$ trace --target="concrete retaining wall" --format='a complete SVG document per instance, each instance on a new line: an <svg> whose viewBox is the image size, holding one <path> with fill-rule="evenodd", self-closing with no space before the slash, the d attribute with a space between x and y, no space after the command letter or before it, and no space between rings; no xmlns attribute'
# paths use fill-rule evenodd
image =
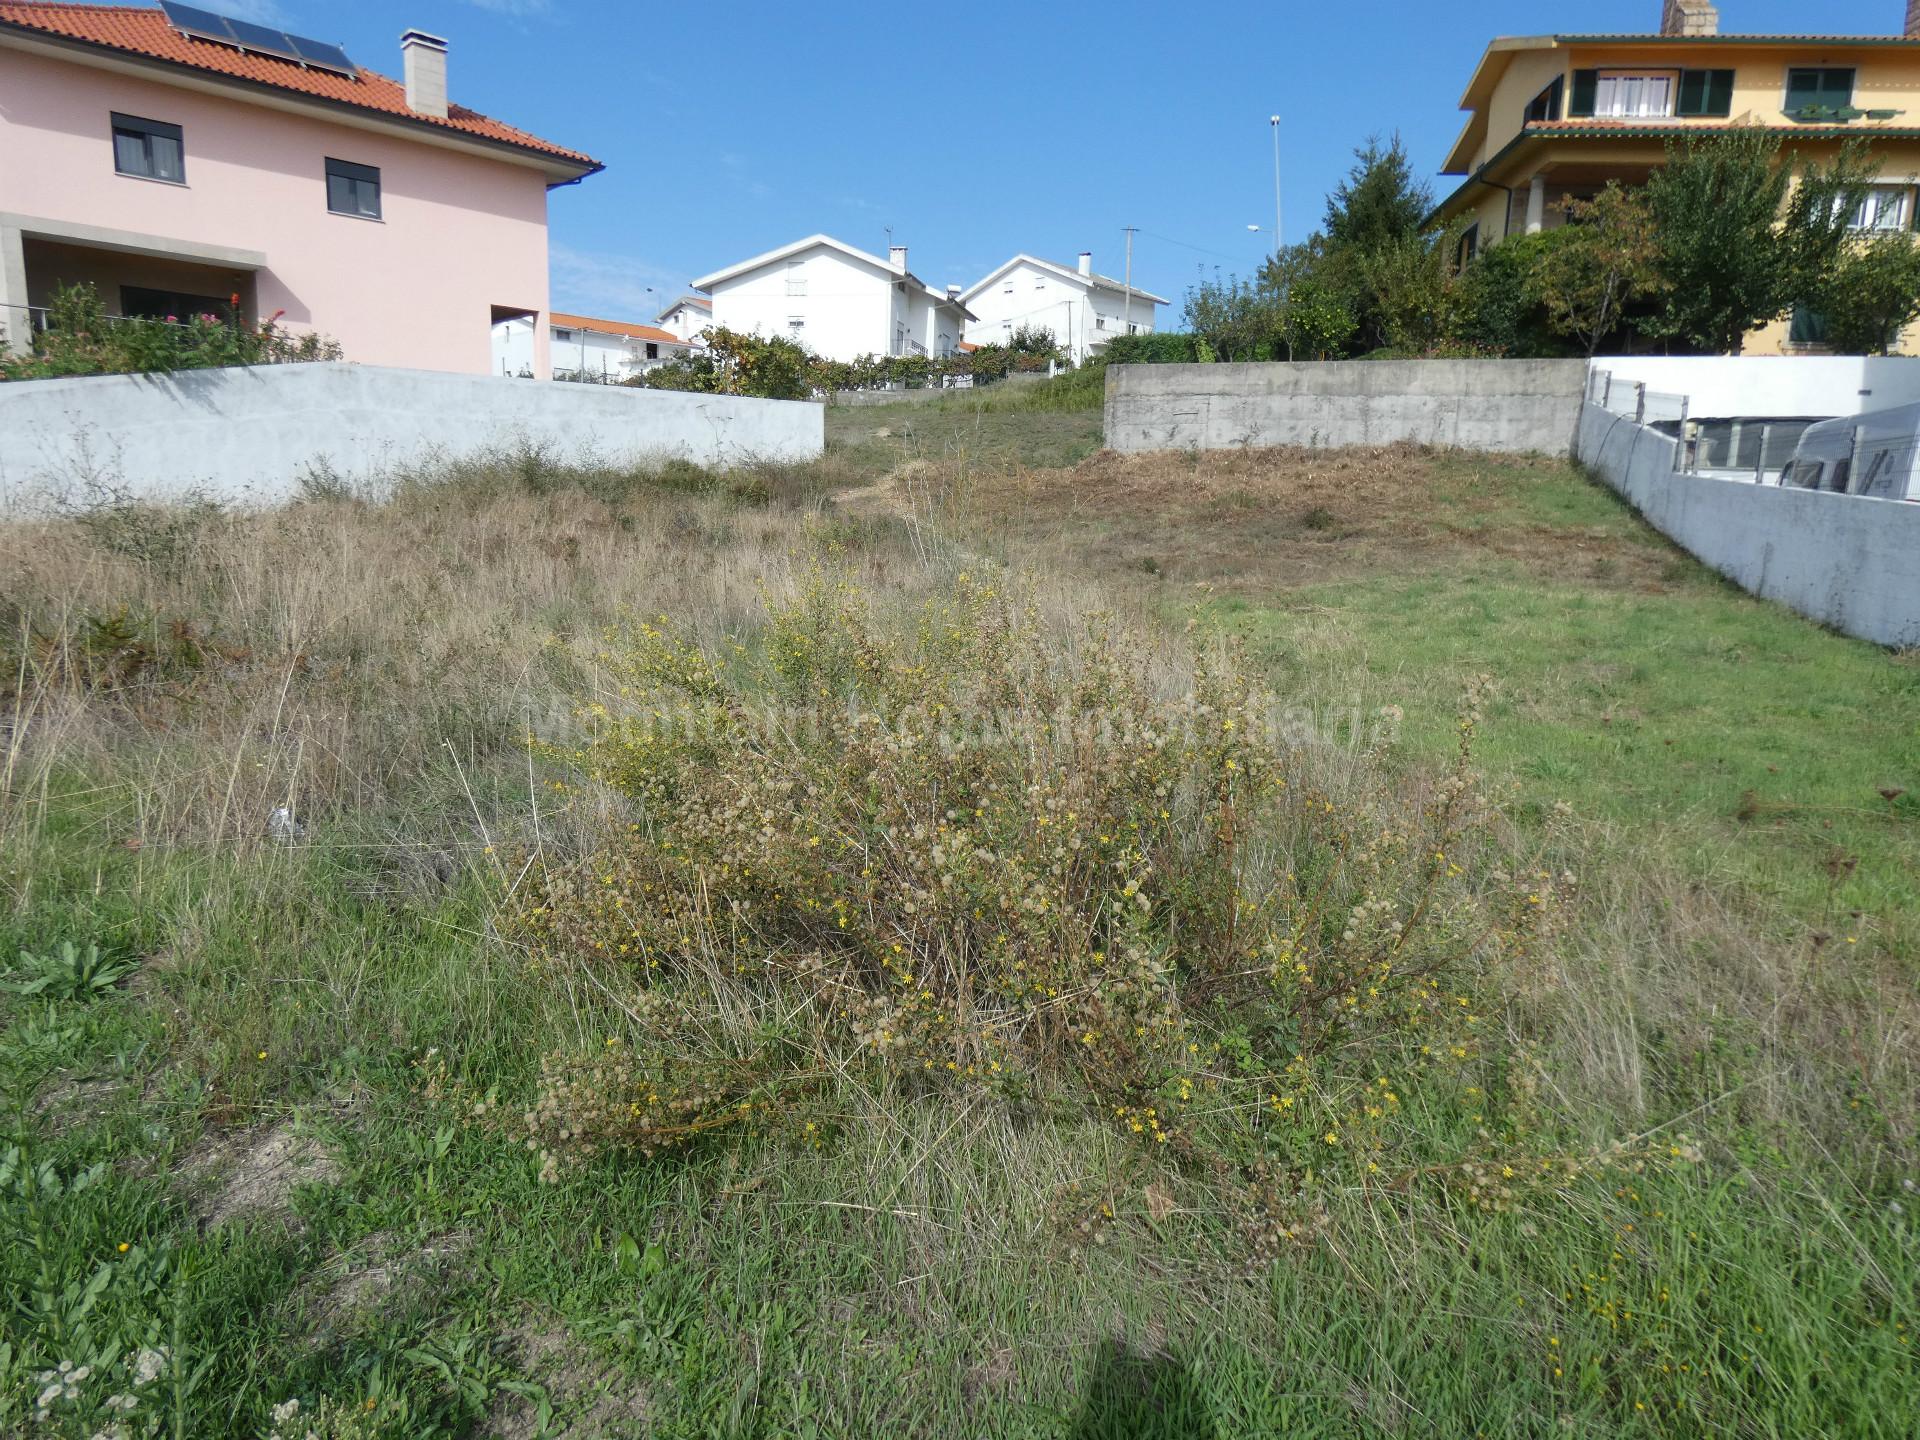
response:
<svg viewBox="0 0 1920 1440"><path fill-rule="evenodd" d="M1108 369L1105 430L1107 448L1123 452L1292 446L1327 448L1408 442L1486 451L1567 455L1571 450L1588 370L1584 361L1435 360L1113 366Z"/></svg>
<svg viewBox="0 0 1920 1440"><path fill-rule="evenodd" d="M104 376L0 384L0 511L32 511L64 497L110 489L140 498L163 499L197 491L231 503L275 503L296 495L301 477L317 466L373 490L399 470L523 444L544 447L558 459L623 463L678 457L711 466L817 457L824 448L824 408L817 404L528 381L330 363L184 372L170 376Z"/></svg>
<svg viewBox="0 0 1920 1440"><path fill-rule="evenodd" d="M1582 410L1576 453L1590 469L1635 506L1653 526L1749 592L1776 601L1847 634L1900 648L1920 643L1920 504L1824 493L1674 473L1676 441L1590 403Z"/></svg>

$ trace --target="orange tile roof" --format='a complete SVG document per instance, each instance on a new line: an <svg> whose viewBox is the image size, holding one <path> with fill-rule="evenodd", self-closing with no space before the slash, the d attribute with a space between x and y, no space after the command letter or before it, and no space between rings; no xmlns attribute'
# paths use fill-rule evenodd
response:
<svg viewBox="0 0 1920 1440"><path fill-rule="evenodd" d="M557 312L550 314L551 325L584 330L589 332L662 343L684 345L690 343L668 331L649 325L593 318Z"/></svg>
<svg viewBox="0 0 1920 1440"><path fill-rule="evenodd" d="M132 6L0 0L0 30L25 31L148 59L396 118L519 149L593 171L603 168L589 156L551 143L459 105L450 105L447 118L422 115L408 107L403 83L362 67L354 77L306 67L291 61L244 51L213 41L188 37L173 29L160 9Z"/></svg>

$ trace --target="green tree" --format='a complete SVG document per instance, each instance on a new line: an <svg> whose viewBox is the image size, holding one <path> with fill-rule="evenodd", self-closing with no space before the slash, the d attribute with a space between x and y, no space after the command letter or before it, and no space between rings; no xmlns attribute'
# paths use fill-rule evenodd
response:
<svg viewBox="0 0 1920 1440"><path fill-rule="evenodd" d="M1314 269L1315 279L1329 291L1342 297L1355 322L1355 337L1360 348L1405 347L1412 332L1431 332L1437 326L1407 308L1424 260L1423 226L1433 204L1430 188L1416 179L1402 140L1396 134L1388 143L1375 136L1355 152L1355 165L1326 201L1324 254Z"/></svg>
<svg viewBox="0 0 1920 1440"><path fill-rule="evenodd" d="M1795 175L1791 154L1783 155L1780 140L1757 127L1740 127L1722 136L1669 142L1666 165L1654 172L1645 189L1663 255L1662 270L1668 285L1663 308L1646 322L1646 332L1707 353L1739 353L1750 330L1784 316L1795 303L1820 289L1847 247L1851 217L1864 199L1874 172L1858 144L1848 144L1830 166L1808 164Z"/></svg>
<svg viewBox="0 0 1920 1440"><path fill-rule="evenodd" d="M1409 232L1359 256L1358 268L1380 339L1387 348L1403 354L1420 355L1431 352L1455 336L1461 316L1463 290L1452 258L1458 233L1452 230L1427 233Z"/></svg>
<svg viewBox="0 0 1920 1440"><path fill-rule="evenodd" d="M1229 361L1271 360L1280 352L1278 298L1266 282L1250 282L1235 276L1217 277L1204 279L1187 291L1184 306L1184 327L1203 343L1202 358Z"/></svg>
<svg viewBox="0 0 1920 1440"><path fill-rule="evenodd" d="M750 396L779 399L806 399L811 397L816 379L814 359L802 346L784 337L763 338L715 326L704 334L705 352L659 366L627 383L643 388Z"/></svg>
<svg viewBox="0 0 1920 1440"><path fill-rule="evenodd" d="M1318 232L1304 242L1286 247L1264 263L1255 281L1257 292L1273 313L1268 332L1275 344L1274 358L1326 360L1344 354L1358 327L1351 298L1351 289L1334 270L1326 237Z"/></svg>
<svg viewBox="0 0 1920 1440"><path fill-rule="evenodd" d="M1481 354L1521 357L1561 356L1569 353L1568 341L1551 329L1532 280L1539 254L1553 242L1559 231L1545 231L1535 234L1510 236L1485 249L1464 268L1461 278L1453 336L1462 344Z"/></svg>
<svg viewBox="0 0 1920 1440"><path fill-rule="evenodd" d="M1287 358L1322 361L1340 357L1355 334L1358 324L1346 295L1309 274L1293 283L1286 293L1280 312L1281 335L1287 348Z"/></svg>
<svg viewBox="0 0 1920 1440"><path fill-rule="evenodd" d="M1598 197L1588 201L1572 200L1565 205L1567 224L1552 232L1534 252L1529 288L1545 308L1548 324L1556 332L1578 340L1589 359L1619 326L1627 307L1634 299L1661 292L1667 284L1660 271L1661 247L1647 194L1610 182Z"/></svg>
<svg viewBox="0 0 1920 1440"><path fill-rule="evenodd" d="M1323 226L1330 249L1350 248L1366 254L1418 233L1432 208L1432 190L1423 182L1416 180L1404 145L1397 132L1384 147L1376 134L1355 152L1356 164L1328 198Z"/></svg>
<svg viewBox="0 0 1920 1440"><path fill-rule="evenodd" d="M1886 233L1844 248L1821 284L1807 294L1807 303L1826 318L1828 342L1836 352L1850 354L1885 354L1894 346L1901 331L1920 315L1920 248L1907 233Z"/></svg>

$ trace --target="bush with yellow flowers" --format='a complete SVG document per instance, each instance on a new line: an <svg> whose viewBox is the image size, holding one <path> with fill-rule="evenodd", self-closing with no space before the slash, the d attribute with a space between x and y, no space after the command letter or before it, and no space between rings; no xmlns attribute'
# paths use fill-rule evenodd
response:
<svg viewBox="0 0 1920 1440"><path fill-rule="evenodd" d="M534 742L576 794L596 786L620 817L598 849L569 861L547 856L512 925L543 965L586 965L671 1035L778 1013L790 1032L752 1053L750 1081L729 1084L668 1074L672 1051L555 1057L528 1121L532 1142L555 1158L612 1144L648 1153L731 1120L825 1068L862 1067L899 1086L974 1089L1093 1112L1171 1156L1384 1168L1415 1162L1406 1140L1437 1125L1433 1094L1492 1136L1482 1070L1514 1071L1498 1021L1512 977L1551 928L1571 877L1496 868L1495 816L1470 769L1479 691L1462 712L1458 763L1443 781L1409 797L1382 783L1378 764L1278 728L1274 703L1228 661L1182 671L1107 616L1064 629L994 581L962 572L916 612L883 616L844 574L816 565L789 599L768 599L764 631L709 653L656 620L607 636L600 687L572 739Z"/></svg>

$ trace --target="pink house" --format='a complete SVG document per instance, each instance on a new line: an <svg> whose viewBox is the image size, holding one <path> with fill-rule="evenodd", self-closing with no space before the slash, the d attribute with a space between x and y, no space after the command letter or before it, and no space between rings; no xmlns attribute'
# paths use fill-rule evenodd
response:
<svg viewBox="0 0 1920 1440"><path fill-rule="evenodd" d="M447 42L415 30L401 37L404 82L356 66L339 48L173 3L156 8L0 0L0 328L7 344L23 347L58 285L92 281L113 313L154 316L234 309L247 321L280 315L283 326L334 337L352 362L491 374L493 325L513 317L533 320L535 374L549 374L547 193L603 168L588 158L447 101Z"/></svg>

